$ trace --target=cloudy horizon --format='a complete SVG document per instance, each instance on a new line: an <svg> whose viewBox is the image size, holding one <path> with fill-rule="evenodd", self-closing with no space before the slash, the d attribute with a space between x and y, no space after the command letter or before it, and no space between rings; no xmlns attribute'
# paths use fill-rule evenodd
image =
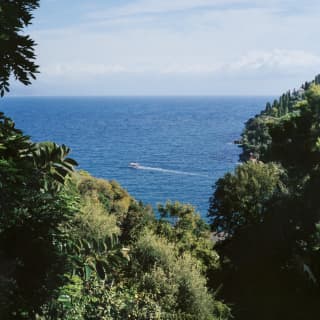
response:
<svg viewBox="0 0 320 320"><path fill-rule="evenodd" d="M125 0L109 1L97 0L89 1L81 0L70 3L60 0L42 0L33 20L33 25L27 30L38 44L36 50L41 72L31 86L26 88L16 83L12 88L12 95L46 95L55 96L68 95L73 96L112 95L273 95L297 87L306 80L311 80L320 70L320 45L317 40L315 29L320 11L320 3L314 0L299 1L293 0L271 0L267 2L260 0Z"/></svg>

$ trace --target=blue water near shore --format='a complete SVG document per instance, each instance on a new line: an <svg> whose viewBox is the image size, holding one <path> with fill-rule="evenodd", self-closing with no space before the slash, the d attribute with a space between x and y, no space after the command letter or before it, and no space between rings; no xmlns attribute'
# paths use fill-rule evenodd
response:
<svg viewBox="0 0 320 320"><path fill-rule="evenodd" d="M50 140L68 145L72 150L72 157L78 161L80 168L89 171L93 176L109 179L115 179L136 198L155 207L169 199L193 204L204 218L208 208L208 202L215 181L236 166L240 149L232 143L240 136L246 120L258 113L264 108L266 102L274 97L85 97L41 97L15 98L11 97L0 100L0 110L4 112L16 122L16 126L32 137L33 141L45 141ZM128 167L129 162L137 162L142 166L135 170Z"/></svg>

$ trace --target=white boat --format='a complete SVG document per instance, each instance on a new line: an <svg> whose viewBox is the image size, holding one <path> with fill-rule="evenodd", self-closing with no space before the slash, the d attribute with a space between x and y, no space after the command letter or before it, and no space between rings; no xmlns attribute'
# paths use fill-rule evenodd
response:
<svg viewBox="0 0 320 320"><path fill-rule="evenodd" d="M130 162L129 165L129 167L134 168L136 169L140 167L140 164L136 162Z"/></svg>

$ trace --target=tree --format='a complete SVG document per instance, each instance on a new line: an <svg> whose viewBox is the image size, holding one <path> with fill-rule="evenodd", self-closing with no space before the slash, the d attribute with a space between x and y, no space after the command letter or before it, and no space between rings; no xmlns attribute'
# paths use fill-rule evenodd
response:
<svg viewBox="0 0 320 320"><path fill-rule="evenodd" d="M212 218L212 229L217 232L222 232L227 235L232 236L240 229L245 226L259 224L265 219L268 203L276 196L287 191L283 180L285 173L281 167L273 163L267 164L260 162L255 162L251 161L237 167L234 174L228 173L216 182L214 195L210 198L210 206L208 215Z"/></svg>
<svg viewBox="0 0 320 320"><path fill-rule="evenodd" d="M303 86L307 91L297 95L285 94L272 106L280 112L271 117L264 112L247 122L243 137L243 153L258 152L265 164L250 162L237 167L234 174L228 174L217 182L215 192L211 200L210 213L214 230L227 232L223 240L218 242L215 248L221 258L221 269L216 272L215 276L222 280L223 286L220 292L223 298L230 303L234 304L233 313L236 319L317 319L318 307L320 275L319 223L320 219L319 200L320 171L319 167L320 155L320 86L316 84L317 79L312 83L307 83ZM268 139L263 148L261 142L267 135Z"/></svg>
<svg viewBox="0 0 320 320"><path fill-rule="evenodd" d="M177 245L170 242L165 238L157 236L150 231L146 231L137 242L133 252L133 256L135 260L135 272L141 290L151 296L159 305L163 313L161 319L219 319L228 319L230 316L230 311L228 307L215 299L207 290L205 277L201 273L201 269L198 261L190 255L187 251L179 254Z"/></svg>
<svg viewBox="0 0 320 320"><path fill-rule="evenodd" d="M272 110L272 107L269 101L266 105L266 109L265 110L266 114L270 115Z"/></svg>
<svg viewBox="0 0 320 320"><path fill-rule="evenodd" d="M31 12L39 6L39 0L2 0L0 3L0 94L3 98L5 92L9 92L9 84L10 76L12 75L19 81L25 85L31 84L31 79L35 79L35 75L38 71L38 67L34 61L36 56L34 52L35 42L27 35L22 34L23 29L29 25L30 25L32 18Z"/></svg>
<svg viewBox="0 0 320 320"><path fill-rule="evenodd" d="M61 246L64 241L64 236L60 229L61 224L69 220L76 210L76 199L65 193L64 182L67 175L73 171L74 160L66 158L69 151L67 148L49 144L52 148L47 152L43 151L44 145L35 144L17 128L12 120L0 113L0 257L0 267L2 274L0 281L0 288L4 290L4 296L0 298L0 318L8 319L15 318L26 318L31 319L61 281L60 275L64 272L66 257L61 250ZM59 171L59 180L55 178Z"/></svg>
<svg viewBox="0 0 320 320"><path fill-rule="evenodd" d="M242 134L241 146L242 148L242 153L239 158L243 161L250 159L250 154L253 154L257 158L264 160L268 156L268 152L269 146L272 140L270 134L269 125L274 121L272 118L263 116L257 116L254 118L252 118L247 121L245 130ZM272 108L272 112L275 110Z"/></svg>

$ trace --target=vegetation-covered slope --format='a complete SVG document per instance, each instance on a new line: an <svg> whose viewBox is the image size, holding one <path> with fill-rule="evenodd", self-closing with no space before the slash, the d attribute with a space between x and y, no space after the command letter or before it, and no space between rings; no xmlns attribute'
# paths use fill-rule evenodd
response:
<svg viewBox="0 0 320 320"><path fill-rule="evenodd" d="M8 202L1 207L0 250L2 275L0 279L0 319L152 319L228 319L229 309L215 298L207 289L206 273L219 267L217 254L211 250L213 246L207 226L190 206L168 203L161 210L163 218L156 220L152 209L137 202L115 182L96 179L84 172L75 172L64 177L63 184L55 179L52 161L40 168L35 160L37 152L25 160L20 148L13 147L8 156L8 142L1 139L1 170L2 194ZM34 145L12 126L13 132L32 149ZM0 137L10 140L14 138L0 128ZM167 215L177 221L173 225L166 220ZM67 164L72 160L64 159ZM5 174L10 171L10 177Z"/></svg>
<svg viewBox="0 0 320 320"><path fill-rule="evenodd" d="M268 102L264 110L258 115L248 120L246 124L240 141L242 150L242 153L239 158L244 161L249 159L251 154L263 161L269 161L270 151L269 145L271 144L271 131L273 127L284 120L288 120L301 112L300 107L307 103L306 99L307 95L306 94L311 87L311 86L320 84L320 75L317 75L313 81L304 83L298 90L289 91L283 94L279 99L274 101L272 104Z"/></svg>
<svg viewBox="0 0 320 320"><path fill-rule="evenodd" d="M247 122L242 137L243 152L240 158L249 160L238 166L233 174L229 173L223 178L217 181L215 191L210 201L209 215L212 219L213 230L224 235L225 240L220 242L216 247L222 259L222 270L217 276L223 282L222 297L234 305L233 312L236 319L316 319L318 314L317 308L319 299L320 262L319 239L320 206L318 192L320 185L320 88L317 77L315 81L305 84L299 92L287 93L272 105L268 104L263 112Z"/></svg>

